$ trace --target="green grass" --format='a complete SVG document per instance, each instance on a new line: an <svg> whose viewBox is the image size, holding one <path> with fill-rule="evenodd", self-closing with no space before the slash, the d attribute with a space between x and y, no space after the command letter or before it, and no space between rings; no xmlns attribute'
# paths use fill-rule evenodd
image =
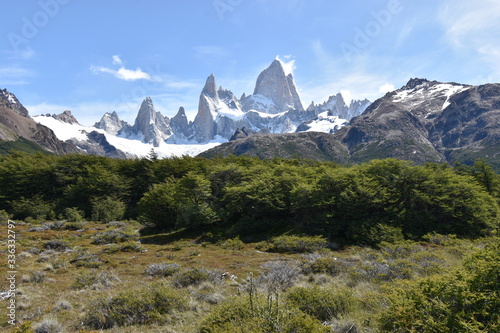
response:
<svg viewBox="0 0 500 333"><path fill-rule="evenodd" d="M35 153L40 152L48 154L50 153L37 144L24 138L20 137L14 141L8 141L0 140L0 155L8 154L14 151L20 151L28 153Z"/></svg>

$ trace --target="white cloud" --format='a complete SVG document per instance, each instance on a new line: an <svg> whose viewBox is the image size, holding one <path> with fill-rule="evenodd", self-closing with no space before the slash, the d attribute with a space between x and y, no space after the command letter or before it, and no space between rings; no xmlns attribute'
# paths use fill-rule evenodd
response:
<svg viewBox="0 0 500 333"><path fill-rule="evenodd" d="M390 92L395 90L395 86L394 85L389 83L386 83L379 87L378 92L386 94L384 93Z"/></svg>
<svg viewBox="0 0 500 333"><path fill-rule="evenodd" d="M132 81L142 79L150 80L151 76L147 73L143 72L139 67L135 70L125 69L127 68L121 67L120 69L116 70L107 67L91 66L92 72L96 74L101 73L106 73L111 74L117 78L123 80L128 81Z"/></svg>
<svg viewBox="0 0 500 333"><path fill-rule="evenodd" d="M480 66L488 68L491 74L491 79L496 80L500 79L500 69L498 65L500 62L500 40L498 32L500 29L500 1L496 0L473 1L457 0L446 0L439 13L439 20L445 30L445 37L448 43L454 47L456 52L464 52L467 57L471 57L468 52L474 52L478 55L476 59L471 59L471 62L477 62L476 66Z"/></svg>
<svg viewBox="0 0 500 333"><path fill-rule="evenodd" d="M120 57L118 55L114 55L112 56L113 60L113 64L116 65L122 65L122 61Z"/></svg>
<svg viewBox="0 0 500 333"><path fill-rule="evenodd" d="M7 86L14 85L23 85L29 83L29 79L35 77L35 73L28 69L20 67L12 66L6 67L0 67L0 84Z"/></svg>
<svg viewBox="0 0 500 333"><path fill-rule="evenodd" d="M345 102L348 106L352 100L352 95L350 91L345 89L342 89L340 92Z"/></svg>
<svg viewBox="0 0 500 333"><path fill-rule="evenodd" d="M296 68L295 64L295 60L291 59L293 57L290 55L286 55L282 57L278 55L277 55L275 59L280 61L281 62L286 75L291 74L293 75L293 73Z"/></svg>

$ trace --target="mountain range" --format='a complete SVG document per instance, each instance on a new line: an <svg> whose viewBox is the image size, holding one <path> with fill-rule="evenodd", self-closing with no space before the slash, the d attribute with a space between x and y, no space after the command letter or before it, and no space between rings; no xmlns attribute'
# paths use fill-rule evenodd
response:
<svg viewBox="0 0 500 333"><path fill-rule="evenodd" d="M454 83L444 83L415 78L411 80L403 87L387 94L370 105L362 115L353 118L348 124L333 134L317 133L302 133L277 135L257 134L241 137L202 153L204 157L247 154L263 158L274 157L291 157L298 156L344 163L360 163L376 158L395 158L414 161L419 164L430 162L441 162L471 164L478 159L482 159L492 165L496 170L500 170L500 84L488 84L476 86Z"/></svg>
<svg viewBox="0 0 500 333"><path fill-rule="evenodd" d="M237 130L243 128L252 133L289 133L305 131L320 131L332 133L344 126L354 116L359 115L372 103L367 100L353 101L347 106L341 94L332 95L324 104L311 104L305 110L298 93L292 74L286 74L282 63L275 59L257 78L253 94L249 95L243 94L239 99L229 90L221 87L217 88L214 74L208 77L199 97L198 111L193 121L188 121L184 108L180 107L176 115L170 119L155 109L152 98L147 97L143 100L134 123L130 124L120 119L117 112L107 112L91 127L86 127L79 124L68 109L59 115L48 114L32 117L36 122L51 129L60 140L68 144L72 151L122 158L147 155L153 149L162 157L187 154L194 155L229 140ZM60 150L48 149L58 153L65 152Z"/></svg>
<svg viewBox="0 0 500 333"><path fill-rule="evenodd" d="M352 101L347 105L341 94L334 94L321 104L312 103L305 109L291 73L286 75L282 62L275 60L257 78L253 94L236 97L229 89L217 88L214 74L208 77L199 97L198 111L193 121L188 120L183 106L173 118L166 117L156 110L151 97L146 97L140 106L134 125L119 119L117 112L107 113L92 127L81 126L69 110L57 115L44 115L32 117L12 93L0 89L0 151L22 146L24 150L39 148L58 154L83 153L123 158L147 155L153 149L161 157L199 154L206 157L244 154L262 157L302 157L346 163L359 163L375 158L391 157L413 161L420 164L426 162L471 163L480 157L500 170L500 84L488 84L477 86L455 83L445 83L416 78L372 103L368 100Z"/></svg>

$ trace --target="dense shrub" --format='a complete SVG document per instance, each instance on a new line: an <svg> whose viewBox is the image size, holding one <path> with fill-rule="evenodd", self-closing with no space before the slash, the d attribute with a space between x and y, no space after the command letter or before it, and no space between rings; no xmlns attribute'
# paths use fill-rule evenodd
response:
<svg viewBox="0 0 500 333"><path fill-rule="evenodd" d="M84 220L84 215L85 215L84 211L79 209L75 207L69 207L64 210L64 216L68 222L83 222Z"/></svg>
<svg viewBox="0 0 500 333"><path fill-rule="evenodd" d="M302 312L295 307L279 299L279 295L274 294L267 297L256 296L244 297L238 297L223 303L210 313L208 317L203 321L199 330L200 333L218 333L235 332L258 333L292 333L296 332L307 333L325 333L330 332L329 328L323 325L316 319Z"/></svg>
<svg viewBox="0 0 500 333"><path fill-rule="evenodd" d="M179 264L173 263L172 264L166 263L158 264L154 263L150 265L149 265L145 272L147 274L145 275L154 276L160 276L164 277L171 276L178 272L179 271L181 266Z"/></svg>
<svg viewBox="0 0 500 333"><path fill-rule="evenodd" d="M55 219L54 205L44 200L41 195L38 195L28 199L22 197L16 200L11 203L13 213L15 218L21 219L32 218L36 220Z"/></svg>
<svg viewBox="0 0 500 333"><path fill-rule="evenodd" d="M327 245L327 241L324 237L318 236L281 236L273 238L269 241L269 250L274 252L287 253L285 252L293 253L297 253L314 252L326 247Z"/></svg>
<svg viewBox="0 0 500 333"><path fill-rule="evenodd" d="M173 281L174 285L178 288L186 287L192 285L196 285L204 281L209 280L209 272L204 269L195 268L176 273L174 277L173 276Z"/></svg>
<svg viewBox="0 0 500 333"><path fill-rule="evenodd" d="M130 232L127 232L121 229L113 229L105 231L105 232L94 234L92 244L107 244L120 243L130 241L135 239L136 235Z"/></svg>
<svg viewBox="0 0 500 333"><path fill-rule="evenodd" d="M184 293L161 283L156 283L146 288L133 291L128 291L109 298L100 298L94 301L93 305L89 309L84 319L84 325L93 329L107 329L119 326L141 325L157 323L164 323L168 319L166 315L174 311L182 311L187 309L188 300Z"/></svg>
<svg viewBox="0 0 500 333"><path fill-rule="evenodd" d="M64 331L62 326L56 319L52 318L48 318L34 325L34 333L60 333Z"/></svg>
<svg viewBox="0 0 500 333"><path fill-rule="evenodd" d="M408 290L398 290L393 297L391 306L381 315L380 324L382 332L415 332L495 332L500 330L500 268L500 244L497 240L465 260L464 268L454 272L425 279L413 286Z"/></svg>
<svg viewBox="0 0 500 333"><path fill-rule="evenodd" d="M120 282L119 277L115 273L111 272L103 271L98 273L94 271L90 272L82 272L77 276L73 285L73 288L78 289L86 288L88 287L92 289L107 289L112 287L116 283Z"/></svg>
<svg viewBox="0 0 500 333"><path fill-rule="evenodd" d="M70 248L69 244L66 242L58 240L52 240L50 241L49 241L44 244L44 248L48 250L64 251L69 248Z"/></svg>
<svg viewBox="0 0 500 333"><path fill-rule="evenodd" d="M44 220L58 216L77 221L85 217L106 222L123 218L138 219L143 223L167 230L183 228L198 229L211 225L222 226L234 235L239 234L243 240L262 240L262 236L287 230L323 235L337 245L363 245L378 246L383 242L397 242L403 239L420 240L430 233L475 238L490 235L498 229L500 223L499 194L500 177L487 165L480 162L470 168L431 164L415 166L408 162L393 159L375 160L363 164L346 167L331 163L281 159L263 160L245 157L208 159L186 157L169 159L147 158L121 161L95 156L72 155L64 156L51 156L20 154L16 153L0 158L0 209L19 219ZM294 252L311 251L309 247L292 246L286 243L276 245L276 251Z"/></svg>
<svg viewBox="0 0 500 333"><path fill-rule="evenodd" d="M219 242L220 246L224 249L235 250L241 250L244 246L245 245L243 241L241 241L239 237L234 237L236 238L229 239Z"/></svg>
<svg viewBox="0 0 500 333"><path fill-rule="evenodd" d="M269 291L284 290L293 286L298 277L300 273L300 269L297 262L290 262L282 260L278 261L271 261L261 266L264 270L261 274L255 281L256 285L264 287Z"/></svg>
<svg viewBox="0 0 500 333"><path fill-rule="evenodd" d="M315 286L316 287L296 287L289 290L286 295L287 299L290 301L302 311L322 321L328 321L334 318L338 319L348 314L353 309L355 301L351 291L345 288L323 288Z"/></svg>
<svg viewBox="0 0 500 333"><path fill-rule="evenodd" d="M2 223L6 222L13 217L12 216L12 215L8 213L4 210L0 210L0 223Z"/></svg>
<svg viewBox="0 0 500 333"><path fill-rule="evenodd" d="M92 199L91 204L91 218L95 221L108 222L122 219L125 213L126 209L125 203L121 200L114 197L107 196L105 197L96 197Z"/></svg>

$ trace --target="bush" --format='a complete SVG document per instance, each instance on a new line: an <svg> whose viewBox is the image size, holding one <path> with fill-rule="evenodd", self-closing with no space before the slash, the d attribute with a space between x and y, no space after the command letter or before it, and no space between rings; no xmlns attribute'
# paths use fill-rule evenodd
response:
<svg viewBox="0 0 500 333"><path fill-rule="evenodd" d="M93 238L92 244L109 244L126 242L132 240L136 239L136 236L121 229L112 229L104 232L95 234Z"/></svg>
<svg viewBox="0 0 500 333"><path fill-rule="evenodd" d="M44 248L48 250L65 251L65 250L70 248L69 244L66 242L58 240L52 240L45 243Z"/></svg>
<svg viewBox="0 0 500 333"><path fill-rule="evenodd" d="M302 311L316 318L321 321L328 321L332 319L338 319L350 313L354 307L354 298L351 291L346 289L311 287L296 287L288 291L286 298L290 301Z"/></svg>
<svg viewBox="0 0 500 333"><path fill-rule="evenodd" d="M187 270L176 273L173 277L173 283L176 288L181 288L193 285L197 285L205 281L210 281L216 283L220 283L222 280L222 275L223 273L216 270L211 270L200 268L192 268Z"/></svg>
<svg viewBox="0 0 500 333"><path fill-rule="evenodd" d="M63 328L62 327L56 319L49 318L51 319L46 319L39 323L35 324L34 328L34 332L37 333L58 333L63 332Z"/></svg>
<svg viewBox="0 0 500 333"><path fill-rule="evenodd" d="M95 272L86 273L88 272L82 272L77 276L73 285L73 288L77 289L81 289L89 287L92 289L105 289L110 288L116 283L121 281L114 273L110 272L103 271L99 273Z"/></svg>
<svg viewBox="0 0 500 333"><path fill-rule="evenodd" d="M101 197L93 198L91 205L91 216L93 221L100 221L105 223L113 221L122 219L124 215L126 210L126 206L124 202L119 199L112 197L106 196L108 197Z"/></svg>
<svg viewBox="0 0 500 333"><path fill-rule="evenodd" d="M5 221L5 224L8 220L12 218L12 215L8 213L4 210L0 210L0 223L4 223Z"/></svg>
<svg viewBox="0 0 500 333"><path fill-rule="evenodd" d="M133 291L128 291L110 298L103 298L97 299L89 309L84 319L84 325L93 329L108 329L117 326L144 325L156 323L161 324L167 321L167 315L174 311L182 311L187 309L188 300L185 294L162 283L158 283L146 288Z"/></svg>
<svg viewBox="0 0 500 333"><path fill-rule="evenodd" d="M239 236L231 239L227 239L221 242L220 243L220 247L224 249L235 250L240 250L244 247L245 243L244 242L240 240Z"/></svg>
<svg viewBox="0 0 500 333"><path fill-rule="evenodd" d="M305 274L315 273L313 274L324 273L329 274L333 276L337 275L340 271L340 266L339 262L337 258L331 257L326 257L318 256L320 257L310 259L310 260L305 262L302 266L302 269Z"/></svg>
<svg viewBox="0 0 500 333"><path fill-rule="evenodd" d="M428 278L416 284L405 290L396 290L392 298L391 306L379 317L381 332L496 332L500 331L500 299L499 295L500 285L499 275L500 271L500 244L497 239L491 244L487 244L486 248L479 250L464 261L464 268L448 274Z"/></svg>
<svg viewBox="0 0 500 333"><path fill-rule="evenodd" d="M164 277L171 276L178 272L181 266L180 265L175 263L169 264L168 263L158 264L153 263L146 269L145 273L150 276L160 276Z"/></svg>
<svg viewBox="0 0 500 333"><path fill-rule="evenodd" d="M271 291L280 290L285 290L293 285L300 274L300 270L297 264L286 262L288 261L273 261L262 265L264 272L255 280L257 286L264 286L267 290Z"/></svg>
<svg viewBox="0 0 500 333"><path fill-rule="evenodd" d="M84 212L75 207L71 207L73 208L66 208L64 212L64 216L68 222L83 222L84 220Z"/></svg>
<svg viewBox="0 0 500 333"><path fill-rule="evenodd" d="M299 310L286 302L280 301L278 295L274 294L267 297L255 296L235 298L218 306L202 323L199 332L202 333L218 333L235 332L258 333L293 333L297 332L306 333L325 333L330 332L329 328L323 325L317 320Z"/></svg>
<svg viewBox="0 0 500 333"><path fill-rule="evenodd" d="M273 238L268 242L270 243L269 250L274 252L287 253L299 253L314 252L326 247L327 247L327 241L324 237L318 236L281 236Z"/></svg>
<svg viewBox="0 0 500 333"><path fill-rule="evenodd" d="M31 218L37 220L44 220L48 219L50 220L55 218L54 205L48 202L44 201L41 196L37 195L29 199L22 197L20 199L16 200L11 203L12 209L15 217L19 219L24 219Z"/></svg>
<svg viewBox="0 0 500 333"><path fill-rule="evenodd" d="M37 283L41 283L46 280L46 275L44 272L40 271L31 271L29 275L29 281L32 282Z"/></svg>
<svg viewBox="0 0 500 333"><path fill-rule="evenodd" d="M75 256L70 260L70 263L75 265L76 267L97 268L104 264L104 262L95 254L91 253L86 250L82 250L77 252Z"/></svg>

